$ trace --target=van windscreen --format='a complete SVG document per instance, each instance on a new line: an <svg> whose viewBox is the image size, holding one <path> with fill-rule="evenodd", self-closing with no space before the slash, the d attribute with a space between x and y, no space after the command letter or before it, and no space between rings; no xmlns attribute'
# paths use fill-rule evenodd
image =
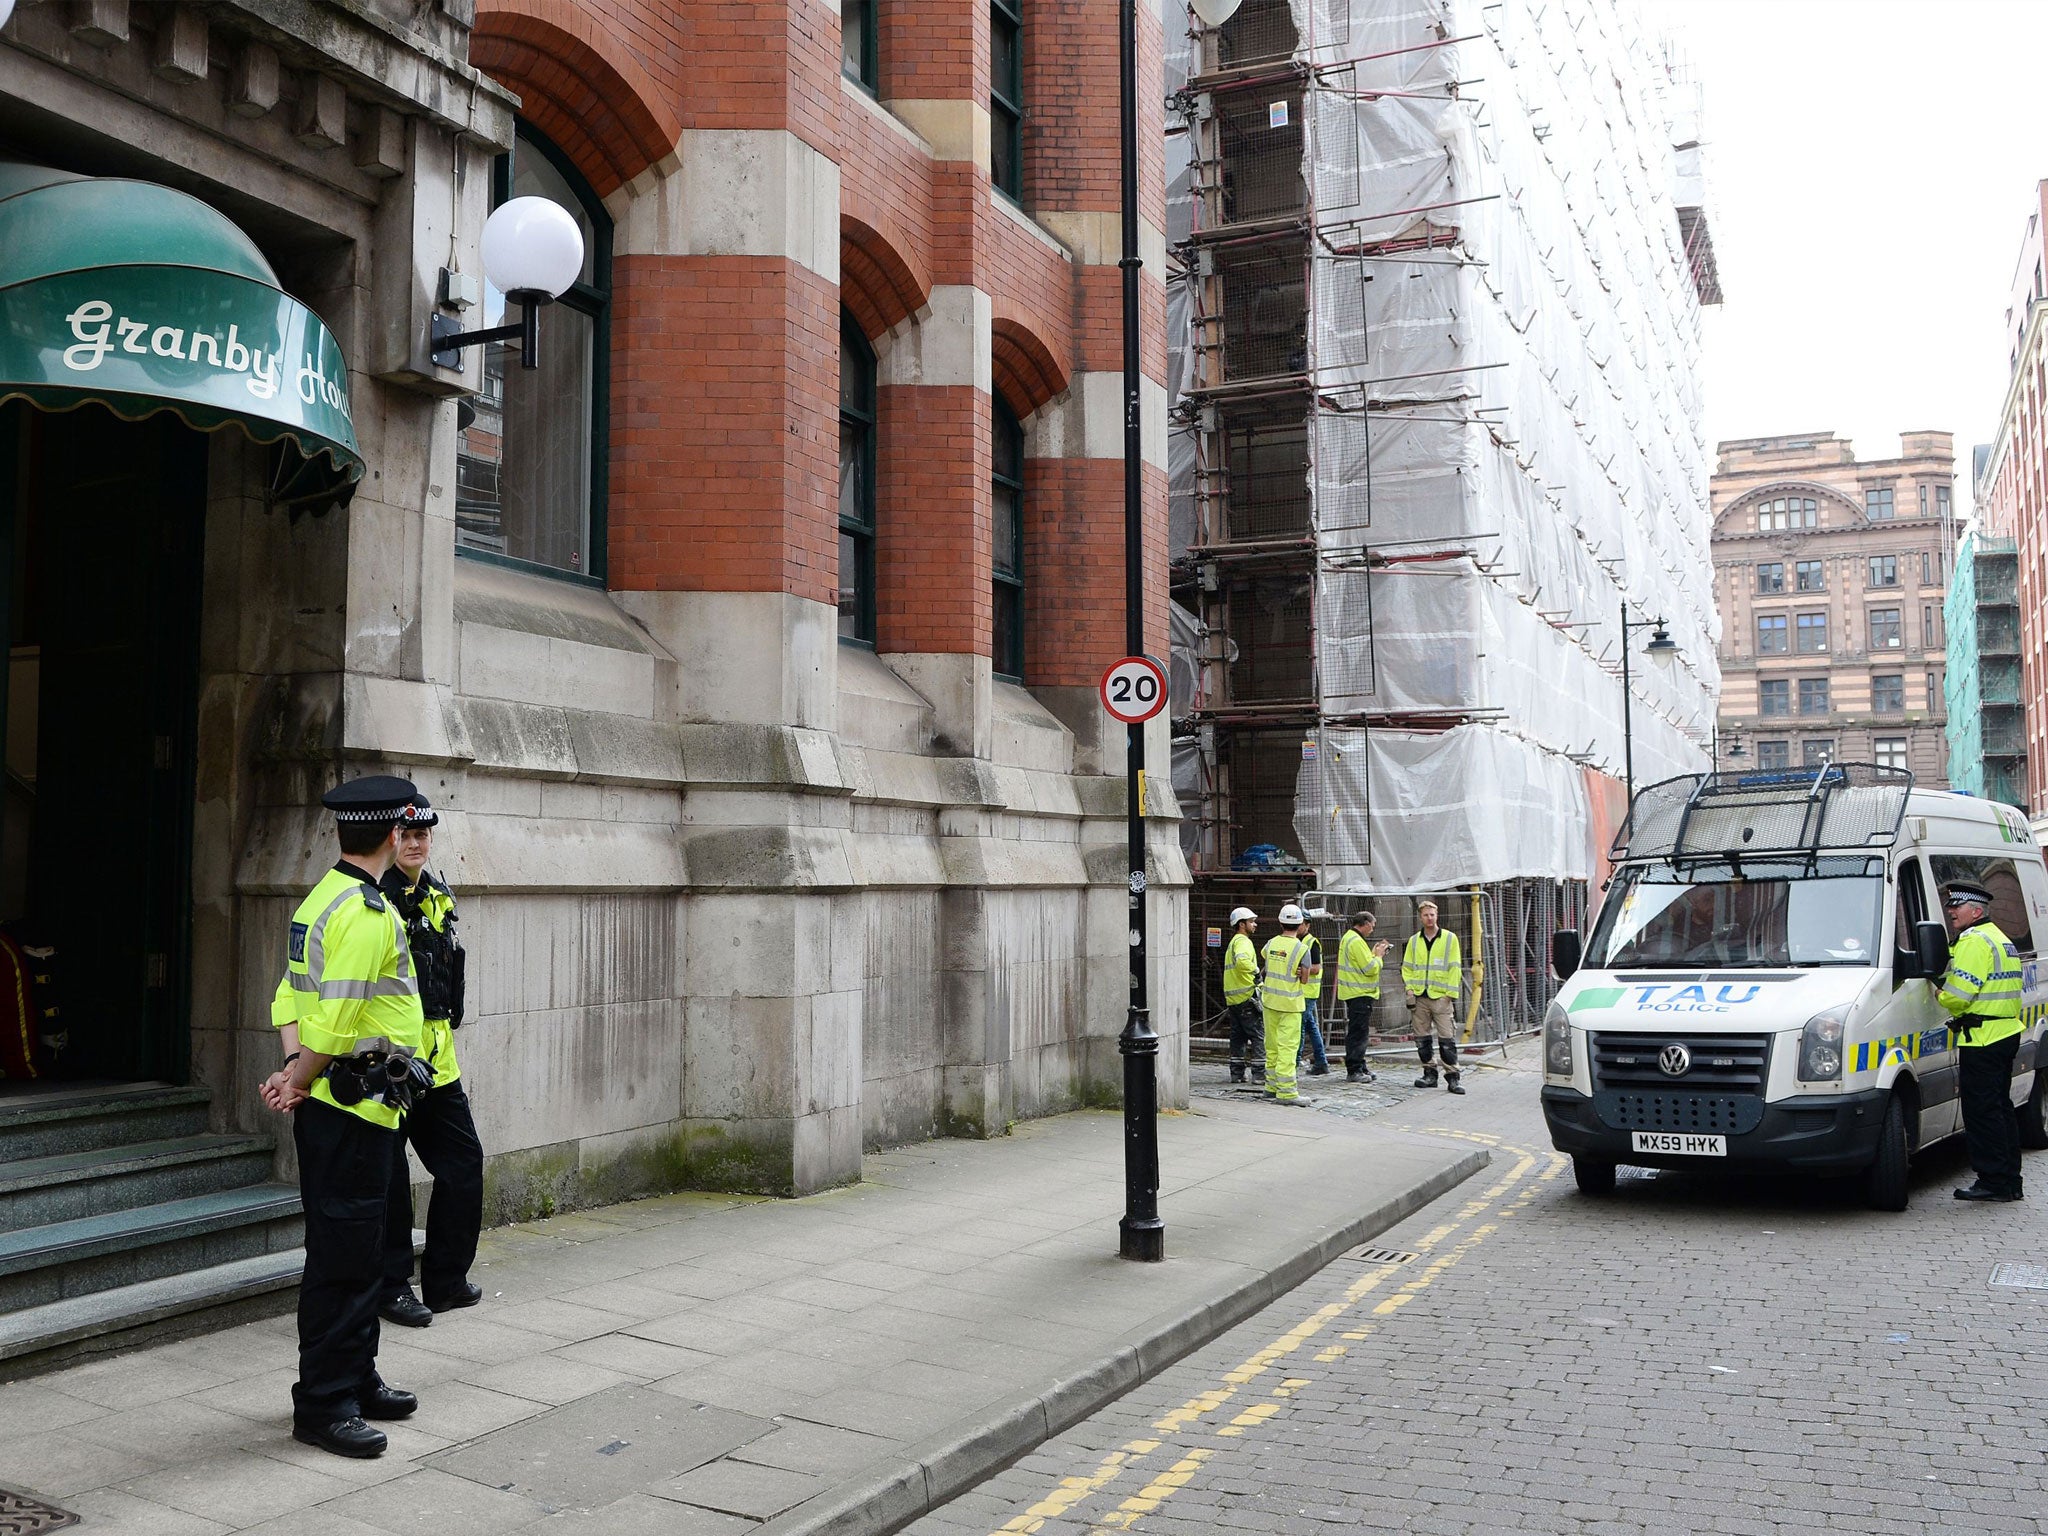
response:
<svg viewBox="0 0 2048 1536"><path fill-rule="evenodd" d="M1618 872L1587 944L1585 965L1605 969L1672 966L1729 968L1825 965L1867 966L1877 963L1885 889L1874 860L1851 858L1821 860L1814 866L1744 868L1739 875L1723 864L1678 869L1668 865L1633 865Z"/></svg>

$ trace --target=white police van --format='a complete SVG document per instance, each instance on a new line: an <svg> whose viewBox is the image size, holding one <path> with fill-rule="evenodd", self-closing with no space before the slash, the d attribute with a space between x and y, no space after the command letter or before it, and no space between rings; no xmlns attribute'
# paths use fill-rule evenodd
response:
<svg viewBox="0 0 2048 1536"><path fill-rule="evenodd" d="M2025 818L2015 809L1948 792L1916 789L1904 770L1846 763L1786 772L1689 776L1649 787L1637 795L1615 847L1616 868L1588 934L1556 934L1552 964L1564 983L1545 1020L1543 1106L1555 1148L1572 1156L1579 1189L1593 1195L1612 1191L1617 1164L1661 1168L1732 1166L1860 1177L1873 1208L1904 1209L1911 1154L1961 1131L1956 1050L1935 995L1949 952L1939 893L1949 880L1973 880L1995 896L1990 915L2022 957L2024 1023L2012 1091L2026 1148L2048 1148L2042 1032L2048 1012L2048 966L2037 969L2036 944L2048 939L2048 872Z"/></svg>

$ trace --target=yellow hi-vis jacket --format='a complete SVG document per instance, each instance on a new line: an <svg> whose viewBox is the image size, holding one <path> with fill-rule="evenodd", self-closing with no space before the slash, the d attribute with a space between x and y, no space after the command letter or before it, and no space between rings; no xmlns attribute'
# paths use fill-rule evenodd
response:
<svg viewBox="0 0 2048 1536"><path fill-rule="evenodd" d="M424 1022L409 949L392 904L358 870L339 864L324 876L296 910L291 923L286 972L273 999L273 1026L296 1025L301 1048L337 1058L374 1050L416 1055L422 1043ZM368 1099L350 1106L336 1104L325 1076L316 1078L310 1096L378 1125L395 1129L400 1123L399 1111Z"/></svg>
<svg viewBox="0 0 2048 1536"><path fill-rule="evenodd" d="M1311 941L1307 938L1281 933L1269 941L1264 949L1264 975L1262 999L1265 1010L1274 1013L1302 1013L1310 987L1299 976L1300 967L1311 962Z"/></svg>
<svg viewBox="0 0 2048 1536"><path fill-rule="evenodd" d="M1373 951L1370 943L1355 928L1346 930L1339 949L1336 995L1340 1001L1362 998L1377 999L1380 995L1380 980L1383 961Z"/></svg>
<svg viewBox="0 0 2048 1536"><path fill-rule="evenodd" d="M1982 1047L2022 1033L2022 969L2009 940L1995 924L1987 920L1968 928L1956 941L1937 996L1940 1006L1953 1015L1970 1014L1977 1020L1961 1043Z"/></svg>
<svg viewBox="0 0 2048 1536"><path fill-rule="evenodd" d="M1257 984L1259 967L1258 952L1254 941L1246 934L1234 933L1224 952L1224 996L1226 1004L1234 1006L1252 1000Z"/></svg>
<svg viewBox="0 0 2048 1536"><path fill-rule="evenodd" d="M1460 943L1455 933L1440 925L1435 943L1428 942L1420 931L1410 936L1403 950L1401 973L1404 988L1411 997L1458 996L1462 978L1462 960Z"/></svg>
<svg viewBox="0 0 2048 1536"><path fill-rule="evenodd" d="M448 1018L425 1019L421 1054L425 1057L433 1071L433 1086L440 1087L459 1079L460 1071L454 1044L454 1031ZM448 919L456 906L452 895L441 883L423 879L423 883L404 886L408 899L417 893L421 912L428 924L438 933L445 931ZM398 870L398 880L404 881L403 872Z"/></svg>

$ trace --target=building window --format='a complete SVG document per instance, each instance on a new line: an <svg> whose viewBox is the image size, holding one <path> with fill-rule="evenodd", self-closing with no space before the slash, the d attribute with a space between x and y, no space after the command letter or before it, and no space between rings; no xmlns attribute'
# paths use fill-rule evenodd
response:
<svg viewBox="0 0 2048 1536"><path fill-rule="evenodd" d="M562 152L524 121L517 123L513 151L495 161L492 180L492 206L516 196L541 196L569 211L583 233L584 263L577 280L542 316L539 367L523 368L517 339L483 346L481 389L471 402L474 417L458 438L455 543L459 553L601 582L605 518L611 220L592 190ZM488 287L483 314L469 326L503 324L504 300Z"/></svg>
<svg viewBox="0 0 2048 1536"><path fill-rule="evenodd" d="M1906 706L1903 674L1874 675L1871 681L1872 710L1879 713L1891 713L1902 712Z"/></svg>
<svg viewBox="0 0 2048 1536"><path fill-rule="evenodd" d="M1868 616L1869 646L1872 651L1902 647L1902 610L1897 609L1870 610Z"/></svg>
<svg viewBox="0 0 2048 1536"><path fill-rule="evenodd" d="M1766 770L1784 769L1790 766L1789 742L1782 740L1761 740L1757 743L1759 768Z"/></svg>
<svg viewBox="0 0 2048 1536"><path fill-rule="evenodd" d="M1933 605L1923 605L1923 648L1932 649L1937 645L1935 616L1936 610Z"/></svg>
<svg viewBox="0 0 2048 1536"><path fill-rule="evenodd" d="M877 402L875 353L852 316L842 310L840 376L839 557L839 634L841 639L872 645L875 640L875 573Z"/></svg>
<svg viewBox="0 0 2048 1536"><path fill-rule="evenodd" d="M1877 555L1868 558L1868 586L1873 587L1890 587L1899 585L1898 561L1896 555Z"/></svg>
<svg viewBox="0 0 2048 1536"><path fill-rule="evenodd" d="M1761 531L1775 531L1800 528L1819 527L1818 503L1814 498L1783 497L1757 503L1757 528Z"/></svg>
<svg viewBox="0 0 2048 1536"><path fill-rule="evenodd" d="M1800 613L1796 619L1797 649L1800 654L1811 654L1827 652L1827 615L1823 613Z"/></svg>
<svg viewBox="0 0 2048 1536"><path fill-rule="evenodd" d="M1923 550L1920 557L1920 583L1923 587L1933 585L1933 565L1931 552Z"/></svg>
<svg viewBox="0 0 2048 1536"><path fill-rule="evenodd" d="M1806 740L1802 745L1802 764L1807 767L1819 767L1831 761L1834 754L1834 744L1831 739Z"/></svg>
<svg viewBox="0 0 2048 1536"><path fill-rule="evenodd" d="M1818 560L1804 560L1796 562L1795 575L1796 590L1803 592L1815 592L1825 590L1825 562Z"/></svg>
<svg viewBox="0 0 2048 1536"><path fill-rule="evenodd" d="M1787 650L1787 619L1783 614L1757 616L1757 649L1760 654L1784 654Z"/></svg>
<svg viewBox="0 0 2048 1536"><path fill-rule="evenodd" d="M1784 716L1790 714L1790 679L1760 679L1759 686L1759 708L1761 716Z"/></svg>
<svg viewBox="0 0 2048 1536"><path fill-rule="evenodd" d="M842 73L846 77L872 93L878 92L878 0L842 0L840 11L842 30Z"/></svg>
<svg viewBox="0 0 2048 1536"><path fill-rule="evenodd" d="M1874 743L1875 760L1878 766L1904 770L1907 766L1907 741L1903 738L1877 738Z"/></svg>
<svg viewBox="0 0 2048 1536"><path fill-rule="evenodd" d="M1866 514L1873 521L1890 521L1895 517L1894 488L1889 486L1867 488L1866 493Z"/></svg>
<svg viewBox="0 0 2048 1536"><path fill-rule="evenodd" d="M1785 589L1785 568L1782 562L1759 563L1756 568L1756 591L1761 594L1782 593Z"/></svg>
<svg viewBox="0 0 2048 1536"><path fill-rule="evenodd" d="M996 189L1021 202L1023 198L1022 120L1024 108L1021 0L991 0L991 117L992 121L991 178Z"/></svg>
<svg viewBox="0 0 2048 1536"><path fill-rule="evenodd" d="M1941 686L1939 673L1931 671L1925 674L1926 695L1926 706L1930 712L1936 711L1941 703Z"/></svg>
<svg viewBox="0 0 2048 1536"><path fill-rule="evenodd" d="M1798 680L1799 713L1803 715L1824 715L1830 712L1830 686L1828 677L1802 678Z"/></svg>
<svg viewBox="0 0 2048 1536"><path fill-rule="evenodd" d="M1000 394L994 398L992 571L993 591L993 670L996 675L1021 682L1024 674L1024 434L1020 423Z"/></svg>
<svg viewBox="0 0 2048 1536"><path fill-rule="evenodd" d="M1949 519L1951 514L1951 489L1947 486L1936 486L1934 491L1936 516L1944 520Z"/></svg>
<svg viewBox="0 0 2048 1536"><path fill-rule="evenodd" d="M1922 484L1917 487L1918 495L1918 505L1919 515L1924 518L1928 515L1929 486Z"/></svg>

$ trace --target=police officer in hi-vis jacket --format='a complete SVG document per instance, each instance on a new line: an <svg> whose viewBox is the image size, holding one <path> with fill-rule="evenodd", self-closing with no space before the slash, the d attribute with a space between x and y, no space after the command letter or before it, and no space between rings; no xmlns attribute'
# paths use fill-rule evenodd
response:
<svg viewBox="0 0 2048 1536"><path fill-rule="evenodd" d="M2019 1131L2010 1098L2012 1071L2022 1033L2022 968L2008 937L1987 917L1993 898L1975 882L1950 882L1944 894L1945 913L1954 938L1950 961L1936 997L1941 1007L1953 1016L1958 1058L1960 1104L1969 1159L1977 1177L1973 1185L1953 1191L1958 1200L2012 1202L2023 1199Z"/></svg>

